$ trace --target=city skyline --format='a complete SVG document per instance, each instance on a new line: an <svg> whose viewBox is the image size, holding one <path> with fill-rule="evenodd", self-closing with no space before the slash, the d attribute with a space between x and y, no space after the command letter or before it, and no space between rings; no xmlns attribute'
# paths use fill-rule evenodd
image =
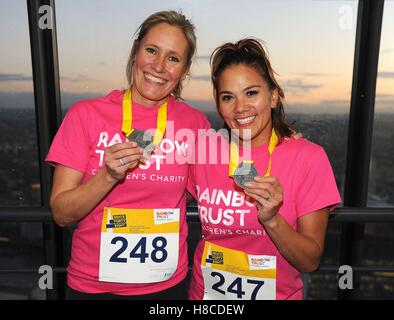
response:
<svg viewBox="0 0 394 320"><path fill-rule="evenodd" d="M264 1L250 0L245 3L237 1L207 1L194 2L186 0L170 1L135 1L134 6L125 0L119 0L110 3L100 0L70 1L56 0L57 34L59 57L60 80L62 96L101 96L113 89L120 89L127 86L125 68L131 45L132 36L141 22L150 14L159 10L169 9L180 10L196 24L198 43L197 55L193 63L191 80L185 83L183 97L189 101L203 100L207 102L212 100L212 89L209 77L209 55L216 46L226 41L235 41L241 37L254 36L265 41L274 68L278 74L278 81L283 86L289 106L302 106L307 111L347 112L350 100L357 12L357 1ZM1 2L0 28L13 32L2 32L2 43L11 44L0 49L0 92L32 92L31 67L27 17L25 0ZM394 21L384 17L394 15L394 1L386 1L383 22L377 85L377 111L394 109L394 45L388 39L389 34L394 33ZM12 18L4 13L13 12Z"/></svg>

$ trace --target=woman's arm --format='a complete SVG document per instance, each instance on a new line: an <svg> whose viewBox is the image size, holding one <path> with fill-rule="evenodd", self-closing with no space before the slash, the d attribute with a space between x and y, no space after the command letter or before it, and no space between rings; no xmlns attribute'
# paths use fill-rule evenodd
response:
<svg viewBox="0 0 394 320"><path fill-rule="evenodd" d="M297 220L297 231L292 229L288 222L277 212L283 201L283 191L278 181L275 177L255 177L256 182L249 183L245 193L249 196L255 199L258 210L258 217L260 222L264 227L281 254L293 265L301 272L312 272L318 268L323 251L326 231L329 213L329 209L322 209L308 214L301 217Z"/></svg>
<svg viewBox="0 0 394 320"><path fill-rule="evenodd" d="M97 174L85 183L81 184L83 173L73 169L60 165L56 165L55 169L50 203L52 210L52 215L56 223L61 227L68 226L77 222L83 218L104 198L117 182L114 178L108 177L105 170L100 170Z"/></svg>
<svg viewBox="0 0 394 320"><path fill-rule="evenodd" d="M106 149L104 156L105 167L98 171L98 173L85 183L82 183L83 173L74 169L60 165L56 165L55 169L50 203L54 220L60 226L67 226L76 223L90 213L105 197L118 182L123 180L128 170L137 166L138 162L142 160L143 153L143 149L139 148L135 142L127 142L114 145ZM123 166L120 160L120 158L123 162Z"/></svg>
<svg viewBox="0 0 394 320"><path fill-rule="evenodd" d="M324 247L324 243L329 213L328 209L323 209L303 216L297 220L297 231L293 230L282 216L278 214L270 220L264 223L265 228L278 249L285 258L301 272L311 272L316 270L319 266Z"/></svg>

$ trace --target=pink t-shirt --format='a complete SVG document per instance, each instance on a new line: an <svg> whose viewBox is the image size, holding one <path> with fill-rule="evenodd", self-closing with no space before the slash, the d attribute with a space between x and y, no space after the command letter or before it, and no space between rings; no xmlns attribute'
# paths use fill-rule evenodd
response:
<svg viewBox="0 0 394 320"><path fill-rule="evenodd" d="M246 198L243 192L228 175L228 152L217 155L218 164L196 164L191 167L191 173L189 177L188 191L198 200L198 212L202 227L203 238L199 243L195 252L192 278L189 293L190 299L202 299L204 295L204 282L202 274L201 259L206 241L230 249L244 252L248 255L276 256L276 299L301 299L303 286L299 271L288 262L280 253L264 229L258 221L256 206L252 204L253 200ZM328 206L332 211L341 201L331 166L323 148L306 140L287 139L275 148L272 158L272 165L271 176L275 176L279 181L284 191L284 200L279 212L295 231L297 228L297 218ZM269 158L268 148L267 144L262 146L247 149L260 176L266 172ZM216 289L225 293L227 284L217 282ZM228 141L223 139L225 146L222 150L228 150ZM230 291L237 287L240 283L234 283ZM213 153L212 147L208 152Z"/></svg>
<svg viewBox="0 0 394 320"><path fill-rule="evenodd" d="M168 102L166 134L161 142L159 150L155 151L149 161L149 165L140 166L128 174L125 180L117 185L100 204L79 222L73 236L71 258L68 268L68 285L76 290L88 293L99 293L108 292L121 295L137 295L153 293L164 290L177 284L185 278L188 270L186 207L185 191L188 179L189 165L187 159L190 145L194 145L194 140L189 141L199 128L209 128L209 122L204 114L171 97ZM123 208L180 208L179 257L176 272L167 280L155 283L142 283L136 284L104 282L98 281L101 229L104 207ZM47 155L46 161L54 165L60 164L84 173L83 182L89 181L103 166L104 149L114 144L127 141L122 132L122 105L123 91L115 90L102 98L87 100L76 103L67 113ZM133 127L140 129L152 129L157 127L157 113L159 106L148 108L133 102Z"/></svg>

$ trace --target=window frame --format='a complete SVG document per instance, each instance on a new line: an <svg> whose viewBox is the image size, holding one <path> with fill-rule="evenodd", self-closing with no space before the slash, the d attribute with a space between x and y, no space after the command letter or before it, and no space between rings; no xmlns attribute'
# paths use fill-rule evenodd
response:
<svg viewBox="0 0 394 320"><path fill-rule="evenodd" d="M367 208L367 198L375 102L376 84L384 0L359 0L357 22L351 99L350 104L349 125L345 183L344 190L344 208L338 208L329 221L342 224L339 265L347 264L364 271L367 267L359 265L362 249L362 242L364 231L364 223L375 222L394 222L394 208ZM64 299L66 284L65 270L68 240L70 235L67 231L56 226L52 219L49 204L53 170L44 160L62 119L61 111L59 69L56 31L55 0L26 0L28 13L32 61L39 159L41 194L41 207L0 207L0 222L25 222L29 221L42 222L44 227L45 258L46 264L53 266L55 273L53 290L47 290L47 300ZM44 5L52 6L53 14L53 29L41 30L38 25L38 8ZM338 290L337 299L351 299L355 297L356 290ZM198 222L197 210L196 206L188 206L188 222ZM394 267L380 266L370 266L369 271L387 270L394 271ZM19 272L39 272L34 269L22 269L18 270L0 270L0 273ZM338 270L338 266L322 266L320 270ZM357 290L357 278L354 286Z"/></svg>

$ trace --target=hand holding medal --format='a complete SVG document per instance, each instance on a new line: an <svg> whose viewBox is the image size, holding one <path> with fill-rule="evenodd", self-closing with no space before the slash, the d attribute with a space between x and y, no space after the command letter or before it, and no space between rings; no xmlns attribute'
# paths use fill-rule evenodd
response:
<svg viewBox="0 0 394 320"><path fill-rule="evenodd" d="M132 128L132 105L131 88L125 91L123 98L123 110L122 131L126 136L128 141L123 143L116 144L106 149L104 156L104 160L107 170L111 177L119 181L124 179L127 171L136 167L140 161L144 163L151 153L160 143L165 131L166 125L166 120L167 104L166 102L160 107L158 112L157 129L153 137L148 131Z"/></svg>
<svg viewBox="0 0 394 320"><path fill-rule="evenodd" d="M278 180L274 177L270 176L272 163L272 155L278 143L278 138L273 128L272 130L268 148L269 154L269 161L267 170L264 176L259 176L252 160L243 161L239 166L239 154L238 146L234 143L230 143L230 159L229 174L237 185L244 189L245 194L256 200L256 205L258 209L259 221L264 224L276 215L283 200L283 190ZM238 167L235 169L236 164Z"/></svg>
<svg viewBox="0 0 394 320"><path fill-rule="evenodd" d="M133 129L131 133L127 136L127 138L129 142L135 142L139 147L143 149L143 159L146 160L149 158L151 153L153 152L156 147L153 141L152 135L147 131L138 129Z"/></svg>
<svg viewBox="0 0 394 320"><path fill-rule="evenodd" d="M265 176L263 177L259 176L254 178L254 182L250 182L246 183L245 194L256 200L256 204L258 211L258 216L260 223L264 225L274 217L278 212L281 205L283 201L283 190L277 178L270 176Z"/></svg>
<svg viewBox="0 0 394 320"><path fill-rule="evenodd" d="M143 158L143 149L139 147L136 142L125 142L116 144L106 149L104 155L104 162L106 166L107 171L112 178L119 181L124 179L127 171L136 167Z"/></svg>

